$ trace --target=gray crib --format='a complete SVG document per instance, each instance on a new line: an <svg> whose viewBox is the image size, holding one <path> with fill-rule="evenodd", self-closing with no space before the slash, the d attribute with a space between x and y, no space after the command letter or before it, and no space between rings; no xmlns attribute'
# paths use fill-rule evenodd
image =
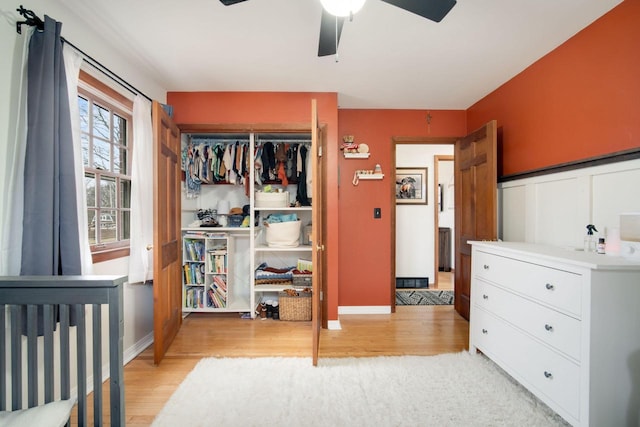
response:
<svg viewBox="0 0 640 427"><path fill-rule="evenodd" d="M123 339L123 283L127 280L126 276L20 276L16 277L0 277L0 411L30 408L59 399L68 399L75 388L77 395L78 426L87 425L87 372L90 365L93 379L93 426L103 426L102 365L102 308L108 309L108 329L110 400L110 418L112 426L124 426ZM76 328L76 352L71 351L70 332ZM86 327L86 306L90 306L91 328ZM92 345L92 360L88 360L88 345ZM72 369L76 370L76 381L72 382ZM25 389L28 402L22 402ZM10 374L10 394L8 386L8 370ZM92 333L91 343L87 338L88 332ZM26 360L26 377L22 366ZM59 382L54 378L59 371Z"/></svg>

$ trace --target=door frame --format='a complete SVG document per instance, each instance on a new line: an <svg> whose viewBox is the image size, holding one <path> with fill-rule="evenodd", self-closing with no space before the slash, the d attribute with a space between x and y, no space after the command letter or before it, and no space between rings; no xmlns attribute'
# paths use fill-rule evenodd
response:
<svg viewBox="0 0 640 427"><path fill-rule="evenodd" d="M276 133L307 133L311 134L313 131L311 121L303 123L298 122L272 123L226 123L188 124L180 123L176 124L181 134L186 133ZM327 289L326 280L326 275L323 274L322 281L319 286L324 297L321 301L321 307L319 307L322 321L320 327L326 329L328 326L327 316L328 310L326 294ZM322 140L318 142L324 146L326 146L327 124L322 122L318 122L318 126ZM327 159L326 153L324 153L321 159L325 172ZM322 194L326 197L326 180L320 185L325 185L323 189ZM326 264L326 251L323 250L321 255ZM324 224L326 224L326 209L319 213L325 216ZM326 229L320 230L326 237ZM323 202L320 206L324 206Z"/></svg>
<svg viewBox="0 0 640 427"><path fill-rule="evenodd" d="M391 137L390 152L391 165L390 196L390 217L391 239L390 262L391 266L390 271L390 291L391 311L393 314L396 310L395 298L396 286L396 210L395 193L396 171L396 145L454 145L461 137L399 137ZM435 256L435 264L434 285L437 285L437 250ZM434 230L436 244L438 237ZM458 225L454 223L454 228Z"/></svg>
<svg viewBox="0 0 640 427"><path fill-rule="evenodd" d="M438 194L439 190L439 167L438 162L443 161L455 161L455 155L434 155L434 178L433 182L434 194L434 256L434 265L435 277L434 284L437 284L437 280L439 269L439 248L440 244L439 239L439 209L437 201L439 196ZM443 204L443 199L439 201ZM453 235L451 238L453 244Z"/></svg>

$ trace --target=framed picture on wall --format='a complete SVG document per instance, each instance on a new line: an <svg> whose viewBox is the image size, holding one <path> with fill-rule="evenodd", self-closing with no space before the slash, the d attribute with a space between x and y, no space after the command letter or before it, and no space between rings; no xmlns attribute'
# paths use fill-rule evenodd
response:
<svg viewBox="0 0 640 427"><path fill-rule="evenodd" d="M396 168L396 204L427 204L427 168Z"/></svg>

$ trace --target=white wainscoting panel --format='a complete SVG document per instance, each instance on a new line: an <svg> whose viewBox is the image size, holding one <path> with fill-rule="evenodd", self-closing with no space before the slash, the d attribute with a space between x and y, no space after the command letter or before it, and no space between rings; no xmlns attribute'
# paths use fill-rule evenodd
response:
<svg viewBox="0 0 640 427"><path fill-rule="evenodd" d="M593 220L595 225L603 224L602 229L598 228L601 233L606 233L605 227L619 227L619 214L625 212L636 212L640 211L640 168L625 170L614 173L606 173L598 174L593 176L593 195L594 201L599 201L593 204Z"/></svg>
<svg viewBox="0 0 640 427"><path fill-rule="evenodd" d="M626 212L640 212L640 159L627 161L579 169L500 183L498 187L500 203L499 221L500 239L507 241L519 241L582 248L587 223L595 224L599 232L597 237L606 237L606 229L619 227L619 214Z"/></svg>
<svg viewBox="0 0 640 427"><path fill-rule="evenodd" d="M509 218L509 221L501 221L501 230L500 235L503 240L508 241L523 242L527 241L526 236L527 213L526 206L526 192L527 188L524 184L505 188L499 194L501 200L502 208L499 217L504 218Z"/></svg>

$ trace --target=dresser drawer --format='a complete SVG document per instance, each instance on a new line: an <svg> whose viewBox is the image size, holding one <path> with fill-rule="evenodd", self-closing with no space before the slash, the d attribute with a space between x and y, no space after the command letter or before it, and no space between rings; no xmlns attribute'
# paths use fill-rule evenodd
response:
<svg viewBox="0 0 640 427"><path fill-rule="evenodd" d="M473 259L473 274L477 277L535 299L549 305L577 316L581 316L581 292L582 276L574 273L538 265L480 251L475 251Z"/></svg>
<svg viewBox="0 0 640 427"><path fill-rule="evenodd" d="M498 316L565 354L579 361L580 353L581 321L539 304L481 280L475 280L472 285L472 303Z"/></svg>
<svg viewBox="0 0 640 427"><path fill-rule="evenodd" d="M574 418L579 419L579 402L580 370L579 366L498 318L476 306L473 313L470 333L474 336L473 342L475 346L489 357L553 408L567 413Z"/></svg>

